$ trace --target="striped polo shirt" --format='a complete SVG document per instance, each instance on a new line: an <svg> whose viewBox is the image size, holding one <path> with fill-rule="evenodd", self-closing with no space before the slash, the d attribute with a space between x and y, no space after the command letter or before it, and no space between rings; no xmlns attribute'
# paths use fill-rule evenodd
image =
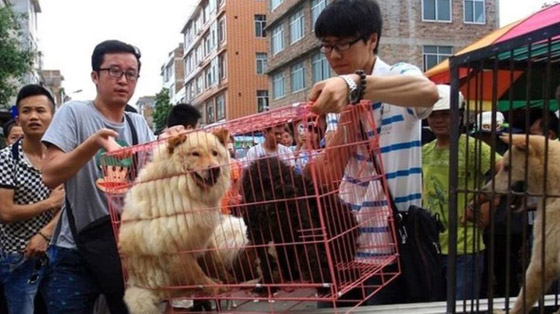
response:
<svg viewBox="0 0 560 314"><path fill-rule="evenodd" d="M389 188L399 211L406 211L410 205L421 206L422 181L421 120L427 117L431 113L431 108L408 108L385 103L371 103L372 109L370 117L361 116L362 125L370 138L375 134L367 120L374 119L378 134L383 166ZM340 197L352 207L361 226L360 247L357 255L358 259L367 258L364 262L374 262L376 256L381 257L394 253L393 246L389 245L393 242L391 233L387 221L390 211L381 180L375 179L375 168L366 147L358 147L356 154L350 160L346 166L344 177L340 187ZM424 77L423 73L415 66L405 63L400 63L390 66L377 57L372 74L377 76L408 75ZM328 115L327 120L327 132L336 129L338 121L337 115Z"/></svg>

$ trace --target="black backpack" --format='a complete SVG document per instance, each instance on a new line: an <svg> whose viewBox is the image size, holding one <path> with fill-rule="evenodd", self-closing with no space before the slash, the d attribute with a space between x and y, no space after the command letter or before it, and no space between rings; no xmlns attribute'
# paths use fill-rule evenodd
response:
<svg viewBox="0 0 560 314"><path fill-rule="evenodd" d="M439 242L439 233L445 229L441 221L427 210L417 206L411 205L406 213L398 214L395 221L398 237L400 258L403 284L406 289L406 298L408 302L427 302L445 300L445 278L441 266L441 252Z"/></svg>

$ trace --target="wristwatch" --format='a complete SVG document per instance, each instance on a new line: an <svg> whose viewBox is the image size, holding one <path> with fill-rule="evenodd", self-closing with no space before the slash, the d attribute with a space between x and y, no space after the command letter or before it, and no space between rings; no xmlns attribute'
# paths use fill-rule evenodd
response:
<svg viewBox="0 0 560 314"><path fill-rule="evenodd" d="M348 89L348 100L350 104L355 104L359 102L360 96L360 91L357 85L350 75L341 75L340 78L341 78L346 82Z"/></svg>

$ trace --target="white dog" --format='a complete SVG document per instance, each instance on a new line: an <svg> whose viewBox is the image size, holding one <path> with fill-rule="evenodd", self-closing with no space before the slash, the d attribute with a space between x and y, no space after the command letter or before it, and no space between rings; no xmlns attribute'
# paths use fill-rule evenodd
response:
<svg viewBox="0 0 560 314"><path fill-rule="evenodd" d="M124 299L131 313L159 313L157 306L164 298L179 295L187 297L192 290L161 289L182 286L200 286L203 293L212 294L219 292L215 281L208 277L196 261L212 244L213 233L221 221L219 203L229 188L230 182L229 157L225 145L229 135L227 130L222 129L211 134L203 131L199 131L170 138L166 143L157 147L152 161L141 170L133 186L127 194L121 220L118 243L120 251L124 256L123 263L127 272L127 287Z"/></svg>

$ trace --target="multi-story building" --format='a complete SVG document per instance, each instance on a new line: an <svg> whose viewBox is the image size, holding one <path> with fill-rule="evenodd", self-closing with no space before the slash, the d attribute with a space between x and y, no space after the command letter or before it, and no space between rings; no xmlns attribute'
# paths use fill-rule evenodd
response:
<svg viewBox="0 0 560 314"><path fill-rule="evenodd" d="M42 55L38 49L38 43L39 39L38 37L37 14L41 12L39 0L4 0L3 5L9 5L18 16L20 22L21 30L20 41L23 47L29 48L33 51L36 52L32 71L26 75L23 81L24 84L39 83L42 81L40 76L42 67Z"/></svg>
<svg viewBox="0 0 560 314"><path fill-rule="evenodd" d="M138 108L138 113L142 115L145 119L149 127L153 130L155 129L153 118L154 109L155 101L155 96L143 96L138 99L136 103L136 107Z"/></svg>
<svg viewBox="0 0 560 314"><path fill-rule="evenodd" d="M168 89L171 103L175 105L176 104L183 101L185 97L185 90L184 81L185 77L184 73L185 70L183 56L184 51L182 42L174 50L169 53L167 61L161 68L161 74L163 82L163 87Z"/></svg>
<svg viewBox="0 0 560 314"><path fill-rule="evenodd" d="M267 5L265 1L255 0L201 0L183 28L185 69L185 101L191 103L199 108L203 116L202 123L209 124L252 114L268 108L267 55L267 46L265 29Z"/></svg>
<svg viewBox="0 0 560 314"><path fill-rule="evenodd" d="M42 70L41 75L43 79L43 83L44 87L51 91L55 100L55 104L57 108L64 102L66 97L68 97L65 92L64 88L62 86L62 82L64 78L59 70Z"/></svg>
<svg viewBox="0 0 560 314"><path fill-rule="evenodd" d="M400 61L406 61L426 70L448 57L473 41L499 27L498 14L498 0L377 0L383 14L383 27L380 42L379 57L390 64ZM313 84L334 74L323 54L319 50L320 43L315 37L313 31L317 17L331 0L268 0L267 31L269 39L269 50L268 70L271 95L270 106L275 107L306 100Z"/></svg>

